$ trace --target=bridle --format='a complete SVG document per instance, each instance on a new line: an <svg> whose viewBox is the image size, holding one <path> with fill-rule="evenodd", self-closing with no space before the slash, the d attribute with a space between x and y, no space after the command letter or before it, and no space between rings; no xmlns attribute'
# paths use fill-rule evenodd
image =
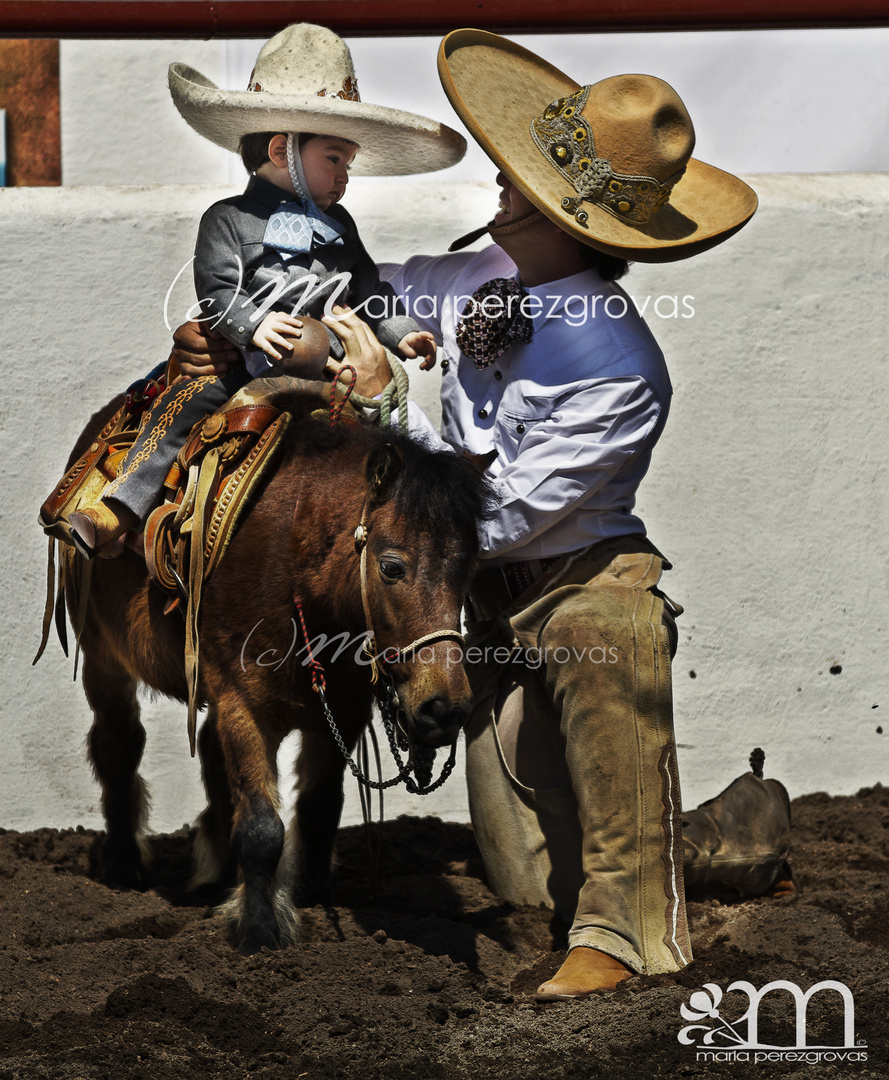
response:
<svg viewBox="0 0 889 1080"><path fill-rule="evenodd" d="M429 784L419 784L409 775L418 771L408 733L402 721L404 716L388 665L399 663L414 656L423 646L443 640L453 640L465 645L465 639L457 629L440 629L426 634L403 647L390 647L378 653L369 600L367 557L369 529L368 516L375 490L372 485L365 499L359 523L353 534L356 552L359 556L360 588L364 615L367 628L363 651L368 656L371 667L371 682L391 750L399 771L395 777L387 781L374 781L365 775L351 756L333 717L325 696L326 682L322 666L314 657L299 598L294 594L294 601L309 657L313 689L319 694L325 718L352 774L361 785L377 790L382 790L403 782L407 790L413 794L426 795L438 789L448 779L455 765L457 741L455 737L438 780ZM402 760L401 751L411 751L407 761Z"/></svg>
<svg viewBox="0 0 889 1080"><path fill-rule="evenodd" d="M377 651L376 641L369 602L367 566L367 554L369 530L367 519L372 492L365 499L360 521L353 534L356 551L359 555L361 596L368 636L363 649L372 661L371 681L375 685L380 678L391 681L385 665L399 663L412 656L425 645L442 640L456 640L463 646L466 640L458 630L443 629L427 633L403 648L389 647L381 652Z"/></svg>

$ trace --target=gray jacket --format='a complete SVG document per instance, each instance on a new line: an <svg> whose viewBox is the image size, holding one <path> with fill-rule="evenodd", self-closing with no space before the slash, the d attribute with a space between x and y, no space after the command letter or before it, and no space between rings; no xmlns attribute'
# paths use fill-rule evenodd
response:
<svg viewBox="0 0 889 1080"><path fill-rule="evenodd" d="M346 228L342 244L328 244L285 261L275 249L262 244L268 219L282 203L293 200L293 195L260 177L252 176L243 194L213 204L202 217L197 238L194 267L195 285L205 322L241 348L249 349L254 333L265 314L275 309L320 318L328 299L340 284L336 276L346 271L351 277L335 302L356 307L370 300L359 312L383 345L394 352L404 335L420 328L416 322L406 316L391 286L381 282L377 267L363 246L352 217L337 204L325 212ZM330 331L332 355L339 358L344 354L339 339Z"/></svg>

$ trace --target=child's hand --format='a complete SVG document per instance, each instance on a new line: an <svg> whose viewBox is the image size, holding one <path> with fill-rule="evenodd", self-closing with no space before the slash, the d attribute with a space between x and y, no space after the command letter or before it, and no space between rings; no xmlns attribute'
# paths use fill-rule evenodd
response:
<svg viewBox="0 0 889 1080"><path fill-rule="evenodd" d="M276 361L282 361L282 353L289 355L294 347L294 339L299 339L302 335L303 322L294 316L278 311L268 313L259 325L251 342Z"/></svg>
<svg viewBox="0 0 889 1080"><path fill-rule="evenodd" d="M419 355L425 357L420 366L421 370L430 370L436 363L436 342L434 336L429 331L416 331L407 334L399 341L398 348L403 355L409 358L414 358Z"/></svg>

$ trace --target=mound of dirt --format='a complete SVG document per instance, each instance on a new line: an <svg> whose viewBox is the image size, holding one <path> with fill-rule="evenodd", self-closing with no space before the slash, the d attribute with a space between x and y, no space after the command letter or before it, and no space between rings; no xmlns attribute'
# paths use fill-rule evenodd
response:
<svg viewBox="0 0 889 1080"><path fill-rule="evenodd" d="M889 1070L886 988L889 983L889 789L878 786L851 797L808 796L794 801L794 868L802 892L796 897L725 904L712 900L689 905L696 961L677 975L633 978L614 993L579 1002L535 1005L532 992L558 966L566 932L546 910L505 904L486 888L470 827L427 818L402 818L378 827L370 839L362 828L341 831L335 908L303 911L301 944L245 960L232 949L213 897L194 898L185 892L191 841L188 829L152 839L154 885L145 893L110 892L93 878L100 834L78 830L0 833L0 1078L92 1078L306 1080L327 1078L440 1080L692 1077L883 1078ZM824 979L848 986L854 998L856 1051L810 1051L755 1061L723 1040L709 1049L679 1042L691 998L741 979L758 988L781 978L805 990ZM843 1011L839 993L819 992L806 1011L808 1048L844 1045ZM781 1047L796 1047L793 1009L774 992L759 1009L759 1039ZM370 870L370 843L379 845L376 875Z"/></svg>

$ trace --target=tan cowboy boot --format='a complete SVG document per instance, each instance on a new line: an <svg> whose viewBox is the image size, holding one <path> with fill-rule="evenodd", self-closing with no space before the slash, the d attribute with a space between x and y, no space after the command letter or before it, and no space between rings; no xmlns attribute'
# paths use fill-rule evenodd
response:
<svg viewBox="0 0 889 1080"><path fill-rule="evenodd" d="M790 802L785 787L775 779L763 779L762 767L765 755L758 749L751 754L752 771L739 777L717 797L682 815L685 885L689 895L726 895L736 898L760 896L770 890L774 896L791 896L797 891L787 859L790 847Z"/></svg>
<svg viewBox="0 0 889 1080"><path fill-rule="evenodd" d="M636 974L619 961L608 955L590 947L579 946L570 950L566 959L554 977L540 986L535 995L535 1001L545 1002L585 998L597 990L612 990L622 981Z"/></svg>
<svg viewBox="0 0 889 1080"><path fill-rule="evenodd" d="M109 557L120 553L122 546L116 543L127 531L137 528L139 523L135 514L127 508L115 502L119 510L100 501L91 506L87 507L70 514L69 525L74 546L83 557L91 559L97 554Z"/></svg>

